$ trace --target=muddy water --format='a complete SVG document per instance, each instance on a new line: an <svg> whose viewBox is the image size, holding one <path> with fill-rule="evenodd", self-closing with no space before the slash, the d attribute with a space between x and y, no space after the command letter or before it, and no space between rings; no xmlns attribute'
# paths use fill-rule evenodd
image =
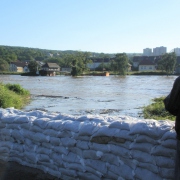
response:
<svg viewBox="0 0 180 180"><path fill-rule="evenodd" d="M103 77L99 76L87 76L74 78L69 76L43 77L40 76L36 77L30 77L15 75L0 75L0 82L7 83L17 83L30 91L32 100L30 104L25 107L24 110L28 110L39 109L47 111L64 113L69 114L76 114L80 115L85 114L93 114L126 115L136 117L142 116L142 107L151 103L153 98L167 95L171 89L174 81L177 76L127 76L126 77L116 76Z"/></svg>

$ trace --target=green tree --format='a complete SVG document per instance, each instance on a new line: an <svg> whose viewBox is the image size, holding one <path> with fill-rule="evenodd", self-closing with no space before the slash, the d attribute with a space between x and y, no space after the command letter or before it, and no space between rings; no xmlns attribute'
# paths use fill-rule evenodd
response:
<svg viewBox="0 0 180 180"><path fill-rule="evenodd" d="M124 53L120 53L116 54L114 59L111 63L111 68L114 72L119 74L121 75L125 75L127 71L128 65L128 58L126 54Z"/></svg>
<svg viewBox="0 0 180 180"><path fill-rule="evenodd" d="M162 55L162 57L158 62L158 69L159 69L166 72L168 74L170 74L174 72L174 70L176 63L176 58L177 60L176 55L173 51L172 53L164 53L166 54Z"/></svg>
<svg viewBox="0 0 180 180"><path fill-rule="evenodd" d="M36 72L39 67L38 63L35 61L30 61L28 65L29 71L33 73L37 73Z"/></svg>
<svg viewBox="0 0 180 180"><path fill-rule="evenodd" d="M0 71L8 71L9 70L9 66L8 62L2 59L0 59Z"/></svg>

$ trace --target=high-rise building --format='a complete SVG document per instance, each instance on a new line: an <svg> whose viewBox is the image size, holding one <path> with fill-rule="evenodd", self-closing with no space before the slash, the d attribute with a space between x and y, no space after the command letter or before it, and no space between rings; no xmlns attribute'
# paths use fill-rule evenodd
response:
<svg viewBox="0 0 180 180"><path fill-rule="evenodd" d="M174 48L174 51L177 56L180 56L180 48Z"/></svg>
<svg viewBox="0 0 180 180"><path fill-rule="evenodd" d="M153 48L153 56L159 56L165 54L167 52L167 48L162 46L160 47Z"/></svg>
<svg viewBox="0 0 180 180"><path fill-rule="evenodd" d="M152 49L150 48L147 48L143 49L143 55L146 56L151 56L152 54Z"/></svg>

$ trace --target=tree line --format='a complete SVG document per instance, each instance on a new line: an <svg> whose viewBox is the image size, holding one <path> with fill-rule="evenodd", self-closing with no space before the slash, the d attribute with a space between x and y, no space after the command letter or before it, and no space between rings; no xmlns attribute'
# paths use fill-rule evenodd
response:
<svg viewBox="0 0 180 180"><path fill-rule="evenodd" d="M5 71L9 69L9 64L10 62L14 62L18 60L22 62L29 61L29 67L33 69L32 66L39 66L34 62L37 61L43 61L44 63L48 62L52 63L56 63L61 67L72 67L72 72L70 73L74 76L81 75L83 72L88 71L87 64L88 63L93 63L92 58L95 55L97 59L98 58L111 58L111 63L107 64L106 65L102 63L97 69L98 70L106 70L115 72L117 74L122 74L122 75L126 74L127 69L128 67L128 63L132 64L132 62L126 53L111 54L97 53L96 54L90 52L72 51L71 50L67 51L47 50L35 48L18 47L8 46L0 46L0 69L1 71ZM175 71L174 70L175 66L177 66L176 61L176 57L175 53L167 53L163 55L162 56L160 60L159 59L157 69L164 71L168 74L169 74ZM38 68L33 68L36 69Z"/></svg>

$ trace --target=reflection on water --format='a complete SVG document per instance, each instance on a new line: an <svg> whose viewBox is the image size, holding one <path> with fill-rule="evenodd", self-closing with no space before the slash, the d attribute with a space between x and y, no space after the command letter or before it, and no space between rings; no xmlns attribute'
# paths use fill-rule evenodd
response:
<svg viewBox="0 0 180 180"><path fill-rule="evenodd" d="M44 77L39 76L35 77L30 77L15 75L0 75L0 82L7 83L18 83L23 87L31 92L32 102L24 108L24 110L41 109L48 111L60 112L70 114L85 114L89 113L92 114L127 115L136 117L141 115L141 108L144 106L149 104L153 98L162 96L168 94L172 87L174 80L177 76L128 76L124 77L118 76L111 76L107 77L97 76L91 76L79 77L75 78L68 76Z"/></svg>

